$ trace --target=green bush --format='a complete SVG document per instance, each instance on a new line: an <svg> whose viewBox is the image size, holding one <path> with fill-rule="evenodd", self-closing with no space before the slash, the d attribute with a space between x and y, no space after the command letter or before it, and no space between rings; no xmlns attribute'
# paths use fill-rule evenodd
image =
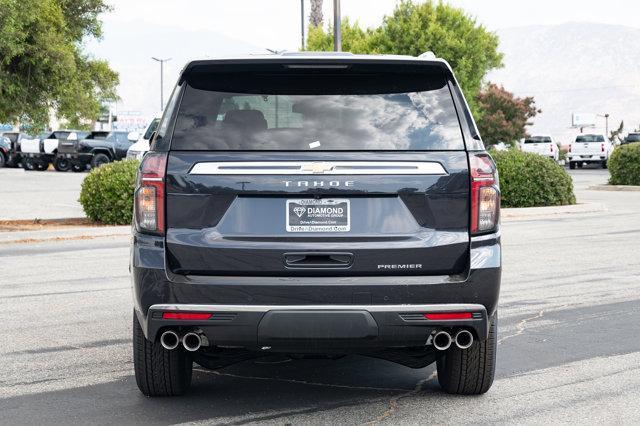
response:
<svg viewBox="0 0 640 426"><path fill-rule="evenodd" d="M573 190L573 182L568 173L552 159L535 154L514 150L492 152L493 157L497 164L500 184L502 207L520 207L553 206L572 204L576 202Z"/></svg>
<svg viewBox="0 0 640 426"><path fill-rule="evenodd" d="M640 185L640 143L631 143L631 144L619 146L614 150L609 159L608 164L610 175L609 183L613 185Z"/></svg>
<svg viewBox="0 0 640 426"><path fill-rule="evenodd" d="M108 164L92 170L83 181L79 200L88 218L105 224L122 225L130 224L132 219L133 205L133 195L135 187L136 175L139 164L139 160L126 160Z"/></svg>

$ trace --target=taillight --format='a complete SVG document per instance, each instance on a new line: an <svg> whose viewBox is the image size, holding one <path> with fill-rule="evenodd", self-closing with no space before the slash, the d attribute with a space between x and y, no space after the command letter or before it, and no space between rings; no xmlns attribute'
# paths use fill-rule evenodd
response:
<svg viewBox="0 0 640 426"><path fill-rule="evenodd" d="M553 144L550 144L550 152L553 152Z"/></svg>
<svg viewBox="0 0 640 426"><path fill-rule="evenodd" d="M148 153L144 158L139 171L138 182L135 194L135 216L137 228L142 231L164 234L165 228L165 184L164 180L166 167L167 157L166 153Z"/></svg>
<svg viewBox="0 0 640 426"><path fill-rule="evenodd" d="M491 158L486 154L470 154L469 158L471 179L471 234L483 233L494 230L498 226L500 203L500 196L497 177L497 171Z"/></svg>
<svg viewBox="0 0 640 426"><path fill-rule="evenodd" d="M605 152L605 145L603 142L601 145L601 152Z"/></svg>
<svg viewBox="0 0 640 426"><path fill-rule="evenodd" d="M569 153L571 153L571 150L572 144L570 144L568 150Z"/></svg>

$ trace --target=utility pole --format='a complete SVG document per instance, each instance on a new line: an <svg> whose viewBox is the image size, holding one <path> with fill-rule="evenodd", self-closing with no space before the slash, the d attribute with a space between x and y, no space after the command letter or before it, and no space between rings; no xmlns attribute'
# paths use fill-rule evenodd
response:
<svg viewBox="0 0 640 426"><path fill-rule="evenodd" d="M305 50L305 44L304 27L305 23L304 12L304 1L306 0L300 0L301 18L301 50Z"/></svg>
<svg viewBox="0 0 640 426"><path fill-rule="evenodd" d="M339 52L342 50L341 41L341 27L340 4L340 0L333 0L334 14L334 51Z"/></svg>
<svg viewBox="0 0 640 426"><path fill-rule="evenodd" d="M609 125L608 123L610 115L609 113L604 113L606 114L597 114L597 116L606 118L605 119L605 134L608 138L609 134Z"/></svg>
<svg viewBox="0 0 640 426"><path fill-rule="evenodd" d="M172 58L161 59L154 57L150 58L160 63L160 111L163 111L164 106L163 93L163 68L164 62L170 61L171 59Z"/></svg>

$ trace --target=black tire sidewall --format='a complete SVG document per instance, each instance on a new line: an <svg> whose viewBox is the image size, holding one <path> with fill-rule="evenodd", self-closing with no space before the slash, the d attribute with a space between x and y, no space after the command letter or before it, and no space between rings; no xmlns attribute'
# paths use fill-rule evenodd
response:
<svg viewBox="0 0 640 426"><path fill-rule="evenodd" d="M105 154L100 153L96 154L95 154L91 162L91 165L92 169L100 167L103 165L107 164L111 161L109 157Z"/></svg>

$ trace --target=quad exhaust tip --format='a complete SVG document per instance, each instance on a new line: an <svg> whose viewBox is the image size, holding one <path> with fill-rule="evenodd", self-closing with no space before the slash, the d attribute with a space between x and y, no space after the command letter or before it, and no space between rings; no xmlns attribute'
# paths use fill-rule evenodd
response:
<svg viewBox="0 0 640 426"><path fill-rule="evenodd" d="M467 349L472 346L474 340L473 335L470 331L466 330L461 330L456 333L455 338L455 342L457 347L461 349Z"/></svg>
<svg viewBox="0 0 640 426"><path fill-rule="evenodd" d="M198 334L193 332L189 332L184 335L182 339L182 342L184 349L190 352L195 352L201 347L202 343L202 339Z"/></svg>
<svg viewBox="0 0 640 426"><path fill-rule="evenodd" d="M180 342L180 337L173 331L170 330L163 332L160 338L161 345L168 350L172 350L177 348Z"/></svg>
<svg viewBox="0 0 640 426"><path fill-rule="evenodd" d="M446 331L438 331L433 338L433 346L438 350L442 350L442 351L446 350L450 347L452 342L452 338L450 334Z"/></svg>

